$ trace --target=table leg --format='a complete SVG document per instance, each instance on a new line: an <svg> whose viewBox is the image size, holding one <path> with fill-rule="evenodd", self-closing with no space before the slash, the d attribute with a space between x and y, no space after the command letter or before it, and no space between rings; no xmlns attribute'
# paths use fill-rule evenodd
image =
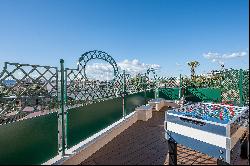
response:
<svg viewBox="0 0 250 166"><path fill-rule="evenodd" d="M249 151L248 147L249 149L248 144L249 143L247 139L248 138L245 138L242 143L241 146L241 150L240 157L243 159L247 159L248 157L248 152Z"/></svg>
<svg viewBox="0 0 250 166"><path fill-rule="evenodd" d="M221 159L217 159L217 165L231 165Z"/></svg>
<svg viewBox="0 0 250 166"><path fill-rule="evenodd" d="M177 143L170 139L168 141L169 155L169 165L177 165Z"/></svg>

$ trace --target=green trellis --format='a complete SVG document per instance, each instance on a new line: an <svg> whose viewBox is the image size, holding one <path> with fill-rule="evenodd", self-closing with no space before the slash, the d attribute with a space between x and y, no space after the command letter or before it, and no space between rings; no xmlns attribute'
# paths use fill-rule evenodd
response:
<svg viewBox="0 0 250 166"><path fill-rule="evenodd" d="M95 132L127 114L132 112L136 106L145 102L150 98L155 97L155 98L163 96L171 100L178 100L184 95L188 95L186 91L205 101L215 96L222 97L215 100L229 101L237 105L245 105L249 104L249 70L242 70L228 69L221 71L212 72L211 76L195 76L192 80L181 75L179 77L158 77L155 70L151 68L146 71L133 76L124 71L120 71L114 59L108 54L102 51L95 50L84 53L79 59L76 69L64 68L64 60L60 60L60 70L56 67L36 65L13 63L5 62L4 67L0 75L0 126L3 132L4 127L26 117L31 118L24 122L20 121L23 128L30 132L36 127L33 119L44 125L39 127L44 133L51 134L51 131L44 131L52 126L54 132L58 125L58 140L52 141L53 147L51 154L55 154L56 142L58 142L58 153L64 154L67 147L67 140L68 134L67 130L68 118L71 122L76 119L81 119L81 116L89 116L95 117L97 113L91 112L91 108L98 108L103 109L100 103L112 103L117 107L110 109L111 105L105 107L110 117L104 121L101 116L94 120L100 121L99 127L91 126ZM86 75L86 69L88 62L96 59L106 61L113 67L114 78L108 81L90 80ZM76 135L80 130L73 127L78 126L88 129L88 126L80 126L85 123L78 123L74 124L70 123L70 127ZM70 146L89 135L86 133L74 140L74 136L70 136L71 142ZM49 116L42 116L34 118L28 116L37 112L43 113ZM41 142L47 144L43 140L47 140L47 137L42 140L36 138ZM52 156L45 155L42 161ZM106 114L100 111L98 114L103 116ZM32 154L32 147L29 147L29 153ZM50 122L51 126L42 121ZM37 158L36 164L40 156L33 156ZM87 121L91 121L86 117L84 117ZM18 127L19 122L14 125ZM52 138L57 137L55 133ZM205 93L212 93L210 96ZM82 110L82 112L77 112L77 110ZM105 121L105 125L100 123ZM23 145L20 141L18 145ZM88 111L84 112L85 107ZM153 77L149 76L153 73ZM119 114L116 110L120 110ZM0 155L0 163L1 161L1 153Z"/></svg>
<svg viewBox="0 0 250 166"><path fill-rule="evenodd" d="M249 105L249 70L243 70L243 76L242 80L243 78L242 84L243 98L243 104L245 105Z"/></svg>
<svg viewBox="0 0 250 166"><path fill-rule="evenodd" d="M67 131L68 115L71 119L77 115L73 110L69 115L67 110L72 109L76 110L85 107L92 108L93 103L100 103L106 101L108 103L114 100L119 101L115 106L119 107L120 99L124 100L121 114L123 118L126 114L127 107L129 112L143 102L143 98L147 97L155 87L155 73L153 69L148 69L145 73L141 73L136 76L132 76L124 71L119 71L115 60L108 54L102 51L95 50L84 53L79 59L78 64L76 69L64 68L64 60L60 60L60 70L56 67L36 65L13 63L5 62L3 70L0 74L0 126L3 131L5 125L11 126L13 124L19 125L16 121L26 118L25 123L19 123L26 125L16 129L21 133L23 128L27 132L32 132L37 128L41 129L41 133L45 133L44 129L48 127L47 125L37 127L31 123L33 119L43 119L46 121L50 121L49 117L53 117L53 130L46 132L48 135L53 131L58 124L58 132L52 135L58 134L58 139L49 142L53 144L53 155L58 141L58 153L64 155L67 147ZM108 62L113 68L114 76L112 80L104 82L97 80L90 80L86 75L86 67L89 61L96 59ZM99 124L99 127L92 127L96 130L112 122L120 116L119 109L107 109L110 116L106 121L102 119L106 117L99 117L105 124ZM41 159L32 152L33 149L29 146L28 152L33 154L36 159L35 164L53 156L45 155ZM19 157L26 162L25 154ZM149 74L153 72L154 77L150 79ZM95 116L95 113L87 112L88 115ZM40 141L46 144L47 135L45 134L46 139ZM7 152L4 156L0 154L0 164L2 159L1 157L8 155ZM50 116L39 116L42 114L50 114ZM23 144L17 141L19 146ZM5 143L0 141L0 145ZM17 133L17 139L20 134ZM14 163L19 161L10 161ZM35 140L41 138L33 138ZM137 98L138 93L140 97ZM101 112L104 116L106 114ZM39 122L39 124L46 124ZM4 158L3 160L7 162Z"/></svg>
<svg viewBox="0 0 250 166"><path fill-rule="evenodd" d="M29 114L34 113L39 111L46 112L50 111L51 112L55 111L59 108L58 97L58 71L57 67L46 66L14 63L5 62L3 70L0 74L0 88L1 92L0 97L0 123L6 123L11 122L26 116Z"/></svg>
<svg viewBox="0 0 250 166"><path fill-rule="evenodd" d="M57 67L46 66L25 64L5 62L4 67L0 75L0 138L0 164L40 164L57 155L58 147L57 132L58 122L58 110L60 106L58 98L59 91L58 86L59 79L58 77L59 71ZM28 120L21 120L25 118Z"/></svg>
<svg viewBox="0 0 250 166"><path fill-rule="evenodd" d="M221 101L231 103L237 105L247 105L249 102L249 70L227 69L223 69L225 70L217 71L212 71L209 76L197 76L192 80L187 77L182 77L182 82L183 87L187 89L198 97L202 99L202 100L206 98L207 97L203 94L199 92L199 89L206 88L211 89L215 88L219 88L221 92Z"/></svg>

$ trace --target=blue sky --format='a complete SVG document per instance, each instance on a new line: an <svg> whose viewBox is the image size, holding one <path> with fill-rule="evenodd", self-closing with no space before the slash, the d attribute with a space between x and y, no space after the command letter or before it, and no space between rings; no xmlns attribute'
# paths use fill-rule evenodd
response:
<svg viewBox="0 0 250 166"><path fill-rule="evenodd" d="M86 51L98 49L109 53L117 62L122 64L126 58L131 65L146 64L155 64L160 65L160 72L165 75L175 75L180 73L189 74L189 70L186 64L187 61L193 60L197 60L201 63L197 70L198 73L220 68L219 63L223 62L227 68L231 67L236 68L248 68L249 50L249 1L247 0L0 0L0 68L4 61L46 65L59 66L59 59L64 58L66 67L74 67L80 55Z"/></svg>

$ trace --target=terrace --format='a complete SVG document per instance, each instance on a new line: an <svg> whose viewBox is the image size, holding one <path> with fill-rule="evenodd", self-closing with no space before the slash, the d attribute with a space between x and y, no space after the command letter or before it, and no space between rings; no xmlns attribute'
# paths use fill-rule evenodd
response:
<svg viewBox="0 0 250 166"><path fill-rule="evenodd" d="M207 77L203 76L193 76L189 78L181 75L177 77L158 77L155 69L148 69L145 73L141 73L134 77L123 71L119 71L115 60L105 52L96 50L84 53L79 59L76 69L64 68L64 60L60 61L60 70L56 67L13 63L6 62L4 70L0 74L0 88L1 92L0 101L0 164L80 164L84 165L103 164L148 164L152 165L159 164L191 164L217 164L217 162L225 162L225 158L221 158L208 155L181 144L176 145L177 151L172 151L171 144L166 136L169 128L165 122L169 112L186 105L189 106L193 103L207 102L214 103L225 103L221 107L229 110L233 107L235 111L230 122L237 127L236 131L243 130L239 138L237 137L231 158L230 164L248 164L248 159L240 156L249 155L241 152L243 145L246 141L249 130L248 122L236 108L240 108L248 114L249 92L249 71L229 69L221 71ZM87 62L94 59L104 60L113 66L114 78L104 83L98 80L88 80L85 69ZM224 116L219 113L216 118L225 120ZM227 102L234 106L227 106ZM28 84L24 80L29 80ZM188 121L180 121L183 123Z"/></svg>
<svg viewBox="0 0 250 166"><path fill-rule="evenodd" d="M81 165L97 165L101 164L108 165L169 165L168 146L167 140L165 138L165 133L163 124L165 111L169 110L169 108L165 107L158 112L153 112L153 116L150 120L146 122L142 121L138 121L115 138L95 153L81 163ZM217 160L214 158L181 145L178 145L177 150L177 157L178 165L217 165ZM232 164L235 165L248 165L248 159L241 159L239 155L241 153L238 151ZM238 146L238 150L240 149Z"/></svg>
<svg viewBox="0 0 250 166"><path fill-rule="evenodd" d="M168 144L165 138L164 126L162 122L164 121L164 113L169 108L164 108L159 112L153 112L153 116L150 120L146 122L142 121L138 121L115 138L94 154L81 163L83 165L94 165L103 164L108 165L112 164L123 165L169 165L168 156ZM179 146L178 149L178 164L216 164L216 160L210 157L183 147ZM199 162L196 160L201 158L205 160Z"/></svg>

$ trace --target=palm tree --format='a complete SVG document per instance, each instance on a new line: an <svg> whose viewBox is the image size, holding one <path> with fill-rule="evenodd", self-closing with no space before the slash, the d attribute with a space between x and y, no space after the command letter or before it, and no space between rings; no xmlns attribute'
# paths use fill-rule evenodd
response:
<svg viewBox="0 0 250 166"><path fill-rule="evenodd" d="M191 61L187 63L188 65L189 67L190 65L191 71L191 78L193 79L195 75L195 68L201 64L197 61Z"/></svg>

